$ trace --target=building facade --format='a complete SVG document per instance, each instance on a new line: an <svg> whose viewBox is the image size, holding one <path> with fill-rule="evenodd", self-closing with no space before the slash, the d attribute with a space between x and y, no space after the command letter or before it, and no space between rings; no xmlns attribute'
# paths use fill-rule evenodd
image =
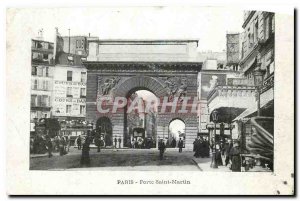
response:
<svg viewBox="0 0 300 201"><path fill-rule="evenodd" d="M264 71L263 80L263 88L259 91L260 95L260 106L262 109L262 116L274 116L274 74L275 68L274 57L275 53L274 49L275 27L275 17L274 13L259 11L247 11L244 15L244 21L243 25L244 31L244 35L242 44L242 58L240 64L245 78L254 82L254 71L259 68ZM257 110L252 108L246 111L243 115L249 116L251 112L252 113Z"/></svg>
<svg viewBox="0 0 300 201"><path fill-rule="evenodd" d="M39 40L33 39L31 49L31 70L32 68L31 75L31 107L30 118L31 122L39 120L42 118L50 118L51 114L52 102L51 103L52 92L54 61L53 55L54 53L54 43L50 42L44 41L40 39Z"/></svg>
<svg viewBox="0 0 300 201"><path fill-rule="evenodd" d="M60 120L85 120L86 110L86 80L87 75L86 68L82 64L81 57L77 55L70 54L63 52L57 53L56 63L55 67L53 71L53 93L52 97L53 117L57 118Z"/></svg>

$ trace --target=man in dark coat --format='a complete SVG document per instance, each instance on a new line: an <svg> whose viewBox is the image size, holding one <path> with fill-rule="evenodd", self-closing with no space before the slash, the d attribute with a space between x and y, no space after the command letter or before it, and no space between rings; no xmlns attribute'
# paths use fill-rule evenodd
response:
<svg viewBox="0 0 300 201"><path fill-rule="evenodd" d="M195 152L196 148L197 139L196 137L193 143L193 152Z"/></svg>
<svg viewBox="0 0 300 201"><path fill-rule="evenodd" d="M101 152L101 142L100 135L96 134L95 137L95 141L94 139L95 142L96 147L97 145L97 152Z"/></svg>
<svg viewBox="0 0 300 201"><path fill-rule="evenodd" d="M122 141L120 137L118 138L119 148L121 148L121 141Z"/></svg>
<svg viewBox="0 0 300 201"><path fill-rule="evenodd" d="M163 158L163 155L165 151L166 147L166 146L163 140L161 139L158 145L158 148L160 152L160 160L164 159Z"/></svg>
<svg viewBox="0 0 300 201"><path fill-rule="evenodd" d="M90 143L91 141L89 135L86 138L84 144L83 142L82 152L81 161L81 165L85 165L89 166L90 164L90 158L89 153L90 149L89 145L90 147Z"/></svg>
<svg viewBox="0 0 300 201"><path fill-rule="evenodd" d="M60 156L63 156L65 153L65 141L63 136L60 136L59 141L59 148Z"/></svg>
<svg viewBox="0 0 300 201"><path fill-rule="evenodd" d="M114 140L115 148L117 148L117 138L115 136Z"/></svg>
<svg viewBox="0 0 300 201"><path fill-rule="evenodd" d="M183 140L180 138L178 142L179 153L183 152L182 151L183 145Z"/></svg>
<svg viewBox="0 0 300 201"><path fill-rule="evenodd" d="M173 138L171 144L171 145L174 149L176 146L176 142L175 138ZM178 146L179 148L179 145Z"/></svg>
<svg viewBox="0 0 300 201"><path fill-rule="evenodd" d="M52 153L53 146L52 143L51 139L48 135L46 139L46 144L48 152L48 156L49 158L53 156Z"/></svg>
<svg viewBox="0 0 300 201"><path fill-rule="evenodd" d="M77 139L77 143L76 141L78 148L78 150L80 150L82 145L82 142L80 134Z"/></svg>

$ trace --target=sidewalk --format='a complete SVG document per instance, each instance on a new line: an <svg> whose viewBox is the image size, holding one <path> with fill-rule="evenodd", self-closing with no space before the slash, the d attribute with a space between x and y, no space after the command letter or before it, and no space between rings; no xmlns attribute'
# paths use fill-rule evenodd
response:
<svg viewBox="0 0 300 201"><path fill-rule="evenodd" d="M211 163L211 158L193 158L192 160L194 161L201 171L214 172L230 172L232 171L228 168L230 167L222 166L218 166L218 168L212 168L210 167Z"/></svg>
<svg viewBox="0 0 300 201"><path fill-rule="evenodd" d="M228 165L227 167L223 165L224 166L218 166L218 168L212 168L210 167L211 163L211 158L193 158L192 160L195 162L201 171L216 172L231 172ZM260 166L256 166L246 171L242 168L242 172L271 172L271 170L264 168Z"/></svg>

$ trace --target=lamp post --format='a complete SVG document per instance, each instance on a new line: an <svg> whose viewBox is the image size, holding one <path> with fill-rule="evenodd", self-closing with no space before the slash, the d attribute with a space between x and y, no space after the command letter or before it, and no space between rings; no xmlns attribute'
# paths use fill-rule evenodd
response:
<svg viewBox="0 0 300 201"><path fill-rule="evenodd" d="M212 113L212 117L214 124L214 144L212 152L213 155L212 156L211 168L218 168L218 166L216 160L216 125L218 118L218 113L215 109Z"/></svg>
<svg viewBox="0 0 300 201"><path fill-rule="evenodd" d="M266 71L261 69L261 63L258 63L256 68L253 73L254 77L254 81L256 89L257 97L257 116L260 116L261 115L260 106L260 90L262 86L263 82L263 77L265 72Z"/></svg>

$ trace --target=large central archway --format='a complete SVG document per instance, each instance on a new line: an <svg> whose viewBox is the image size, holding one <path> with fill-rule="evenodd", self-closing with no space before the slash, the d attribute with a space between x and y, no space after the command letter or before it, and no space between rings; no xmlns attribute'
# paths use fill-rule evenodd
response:
<svg viewBox="0 0 300 201"><path fill-rule="evenodd" d="M86 62L88 78L87 81L87 121L96 122L99 117L106 116L111 120L112 126L112 132L113 138L122 139L121 145L125 147L127 139L123 137L128 137L127 133L125 108L119 108L117 113L111 112L103 115L97 108L101 102L98 98L114 98L119 97L128 98L128 95L137 90L148 90L157 96L161 103L163 99L167 98L167 102L172 102L175 97L189 97L197 100L197 77L202 65L201 63L185 62L187 63L173 62L97 62ZM183 119L186 125L186 144L192 145L193 140L197 135L198 128L197 117L197 113L191 112L180 114L166 111L162 112L160 104L158 107L156 131L157 138L161 138L168 133L168 125L171 120L177 117Z"/></svg>
<svg viewBox="0 0 300 201"><path fill-rule="evenodd" d="M124 109L124 146L132 148L156 148L157 135L156 131L157 131L156 125L157 121L157 101L158 97L150 91L146 89L140 90L142 88L131 90L127 96L127 104Z"/></svg>

